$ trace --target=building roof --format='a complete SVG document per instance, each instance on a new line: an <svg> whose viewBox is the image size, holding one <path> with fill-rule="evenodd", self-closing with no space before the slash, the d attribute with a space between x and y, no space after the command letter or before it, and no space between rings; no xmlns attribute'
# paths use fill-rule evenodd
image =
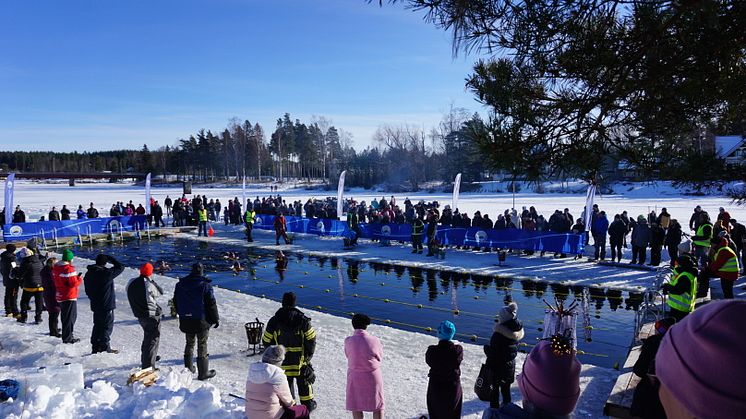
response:
<svg viewBox="0 0 746 419"><path fill-rule="evenodd" d="M735 134L730 136L715 136L715 150L718 158L725 158L729 156L741 146L744 142L744 138Z"/></svg>

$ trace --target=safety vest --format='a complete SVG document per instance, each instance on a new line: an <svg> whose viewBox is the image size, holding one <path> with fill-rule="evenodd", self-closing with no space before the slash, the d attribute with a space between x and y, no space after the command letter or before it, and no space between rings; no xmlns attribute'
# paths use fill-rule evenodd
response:
<svg viewBox="0 0 746 419"><path fill-rule="evenodd" d="M207 211L204 209L200 209L202 210L198 210L199 221L201 222L205 222L208 220L207 215Z"/></svg>
<svg viewBox="0 0 746 419"><path fill-rule="evenodd" d="M412 230L412 234L415 235L422 235L422 234L424 230L424 224L421 220L417 219L413 224Z"/></svg>
<svg viewBox="0 0 746 419"><path fill-rule="evenodd" d="M728 246L723 246L717 251L715 255L714 260L718 259L720 255L720 252L724 251L729 254L729 259L717 270L720 272L739 272L738 258L735 252Z"/></svg>
<svg viewBox="0 0 746 419"><path fill-rule="evenodd" d="M698 227L696 232L696 236L703 237L704 235L704 230L705 226L710 226L710 232L709 237L705 237L700 240L693 240L693 244L701 247L705 247L709 248L711 246L710 241L712 238L712 224L708 223L704 223Z"/></svg>
<svg viewBox="0 0 746 419"><path fill-rule="evenodd" d="M245 223L249 224L253 224L254 222L255 212L252 210L247 210L244 215Z"/></svg>
<svg viewBox="0 0 746 419"><path fill-rule="evenodd" d="M674 287L677 285L678 281L681 276L686 276L690 282L690 290L681 294L669 294L667 301L667 304L672 308L682 312L689 313L694 310L696 292L697 290L697 284L696 277L689 272L681 272L672 279L670 285Z"/></svg>

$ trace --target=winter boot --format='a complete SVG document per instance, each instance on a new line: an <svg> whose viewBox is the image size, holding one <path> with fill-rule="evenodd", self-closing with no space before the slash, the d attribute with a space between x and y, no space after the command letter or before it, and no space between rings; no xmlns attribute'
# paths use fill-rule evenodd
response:
<svg viewBox="0 0 746 419"><path fill-rule="evenodd" d="M197 358L198 380L206 380L211 378L215 376L216 374L215 370L209 369L209 360L208 356L203 358Z"/></svg>
<svg viewBox="0 0 746 419"><path fill-rule="evenodd" d="M191 371L192 373L196 372L196 368L193 363L193 358L190 354L190 356L185 355L184 358L184 363L185 367Z"/></svg>
<svg viewBox="0 0 746 419"><path fill-rule="evenodd" d="M18 323L26 323L27 321L27 316L26 312L21 312L16 318Z"/></svg>

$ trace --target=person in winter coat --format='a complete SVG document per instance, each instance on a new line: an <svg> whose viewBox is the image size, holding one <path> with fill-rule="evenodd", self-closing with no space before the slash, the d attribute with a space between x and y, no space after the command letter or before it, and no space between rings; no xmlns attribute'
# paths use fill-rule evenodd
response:
<svg viewBox="0 0 746 419"><path fill-rule="evenodd" d="M99 217L99 213L97 209L95 208L93 203L91 201L90 206L87 211L87 218L92 219L97 218Z"/></svg>
<svg viewBox="0 0 746 419"><path fill-rule="evenodd" d="M13 215L12 219L12 223L24 223L26 222L26 218L25 213L20 207L21 206L17 206Z"/></svg>
<svg viewBox="0 0 746 419"><path fill-rule="evenodd" d="M517 306L515 302L511 302L501 310L495 323L492 336L489 344L484 346L484 351L487 357L487 365L491 368L493 381L495 388L492 393L490 403L490 408L500 408L500 395L502 395L503 405L511 402L510 386L515 380L515 360L518 350L518 342L524 338L524 331L521 323L517 317Z"/></svg>
<svg viewBox="0 0 746 419"><path fill-rule="evenodd" d="M664 230L668 230L668 229L670 225L671 217L666 208L662 208L661 212L658 216L656 221Z"/></svg>
<svg viewBox="0 0 746 419"><path fill-rule="evenodd" d="M605 211L600 211L594 220L591 228L594 240L595 252L595 260L604 260L606 252L606 237L609 227L609 223Z"/></svg>
<svg viewBox="0 0 746 419"><path fill-rule="evenodd" d="M613 221L608 229L609 238L611 250L611 258L612 262L620 262L622 257L622 249L624 242L624 238L627 232L627 228L622 220L620 215L616 214Z"/></svg>
<svg viewBox="0 0 746 419"><path fill-rule="evenodd" d="M414 253L421 254L423 250L422 241L423 243L424 223L422 218L418 216L413 220L412 225L412 232L411 237L413 249L411 253L416 254Z"/></svg>
<svg viewBox="0 0 746 419"><path fill-rule="evenodd" d="M308 379L313 371L310 361L314 355L316 344L316 333L311 324L311 319L305 316L301 311L296 308L296 295L292 292L288 292L283 295L282 306L267 323L262 339L264 345L284 345L291 356L287 356L281 365L287 377L291 392L295 395L293 382L297 381L298 392L301 404L305 405L309 411L313 411L317 404L314 399L312 386L313 380Z"/></svg>
<svg viewBox="0 0 746 419"><path fill-rule="evenodd" d="M278 212L274 220L274 224L273 224L276 236L276 245L279 245L279 240L281 236L287 245L291 243L287 235L287 227L286 220L282 212Z"/></svg>
<svg viewBox="0 0 746 419"><path fill-rule="evenodd" d="M739 259L734 250L728 244L728 240L723 237L713 241L713 246L714 254L711 262L707 268L711 275L715 275L720 278L721 285L725 299L733 299L733 286L739 275Z"/></svg>
<svg viewBox="0 0 746 419"><path fill-rule="evenodd" d="M94 265L89 265L84 279L84 290L90 301L90 306L93 313L93 325L91 337L92 353L106 352L111 353L119 353L110 347L110 337L113 330L114 318L114 311L116 304L114 285L114 279L124 271L124 266L111 256L100 254L96 257ZM113 264L111 268L106 267L107 263Z"/></svg>
<svg viewBox="0 0 746 419"><path fill-rule="evenodd" d="M346 338L344 343L345 353L348 361L346 399L346 410L351 411L354 419L363 419L363 412L373 412L374 419L379 419L383 418L384 402L383 381L381 369L382 355L382 346L380 340L366 332L367 327L371 322L367 315L357 313L353 316L352 321L354 331L353 335Z"/></svg>
<svg viewBox="0 0 746 419"><path fill-rule="evenodd" d="M82 279L72 264L74 256L73 252L69 249L65 249L62 254L62 260L53 266L53 275L56 291L56 299L60 304L61 309L62 331L62 337L63 343L73 344L81 341L74 336L74 327L77 317L77 300Z"/></svg>
<svg viewBox="0 0 746 419"><path fill-rule="evenodd" d="M51 221L60 221L60 213L55 209L57 208L53 206L49 213L48 214L48 220Z"/></svg>
<svg viewBox="0 0 746 419"><path fill-rule="evenodd" d="M632 252L632 260L630 263L635 264L639 262L640 265L644 265L646 258L646 250L650 240L650 230L644 215L639 215L631 236Z"/></svg>
<svg viewBox="0 0 746 419"><path fill-rule="evenodd" d="M180 330L186 334L186 343L184 353L184 366L194 372L193 358L195 342L197 345L197 368L199 380L206 380L216 375L215 370L209 369L208 348L209 329L219 327L219 315L211 281L204 276L204 266L200 263L195 263L190 274L179 279L174 292L174 298L179 320Z"/></svg>
<svg viewBox="0 0 746 419"><path fill-rule="evenodd" d="M426 363L430 367L427 394L427 406L430 419L460 419L462 410L463 396L460 377L461 373L460 366L463 359L463 348L452 341L456 332L455 325L449 321L442 321L438 328L439 344L429 346L426 352Z"/></svg>
<svg viewBox="0 0 746 419"><path fill-rule="evenodd" d="M426 232L428 243L428 252L426 256L430 257L435 255L439 248L438 241L436 237L437 231L437 218L434 213L430 212L427 225Z"/></svg>
<svg viewBox="0 0 746 419"><path fill-rule="evenodd" d="M55 337L62 337L61 330L59 327L60 305L56 298L56 289L54 283L52 271L54 265L57 261L56 257L51 257L46 260L45 265L40 274L42 282L44 303L49 316L49 335Z"/></svg>
<svg viewBox="0 0 746 419"><path fill-rule="evenodd" d="M650 266L658 266L661 261L661 254L666 232L663 228L656 223L652 223L650 227Z"/></svg>
<svg viewBox="0 0 746 419"><path fill-rule="evenodd" d="M698 216L698 221L696 225L695 235L691 237L694 253L698 260L699 266L706 266L711 245L710 241L716 236L713 233L713 226L710 221L709 214L706 212L700 210L697 214L696 210L695 212Z"/></svg>
<svg viewBox="0 0 746 419"><path fill-rule="evenodd" d="M746 244L746 226L745 226L732 217L730 221L731 225L731 238L736 245L736 252L741 258L741 268L742 274L746 267L746 251L744 251L744 244Z"/></svg>
<svg viewBox="0 0 746 419"><path fill-rule="evenodd" d="M157 301L157 297L163 294L163 290L152 278L154 267L149 263L145 263L140 268L140 276L130 279L126 287L126 291L129 303L134 316L136 317L144 332L143 340L141 346L141 369L152 367L157 370L156 363L159 358L157 354L159 345L160 335L160 321L162 310Z"/></svg>
<svg viewBox="0 0 746 419"><path fill-rule="evenodd" d="M0 254L0 273L3 278L3 284L5 288L4 301L5 315L9 317L15 317L19 315L18 302L18 291L20 284L16 277L14 269L17 267L16 248L15 244L10 243L5 245L5 251Z"/></svg>
<svg viewBox="0 0 746 419"><path fill-rule="evenodd" d="M665 236L664 243L666 247L670 260L670 265L673 269L674 264L678 257L678 247L682 240L682 231L681 226L676 219L671 219Z"/></svg>
<svg viewBox="0 0 746 419"><path fill-rule="evenodd" d="M245 393L245 414L248 419L304 419L309 417L308 409L302 405L297 405L291 394L288 382L284 372L280 366L284 361L286 353L285 347L281 345L273 345L266 348L262 355L262 361L251 364L249 368Z"/></svg>
<svg viewBox="0 0 746 419"><path fill-rule="evenodd" d="M23 291L21 298L20 316L17 320L22 323L27 322L27 311L30 310L30 301L33 296L35 303L35 323L40 324L42 320L43 304L43 290L41 278L41 272L44 266L34 251L28 248L22 248L18 255L22 259L18 274Z"/></svg>
<svg viewBox="0 0 746 419"><path fill-rule="evenodd" d="M70 220L70 210L65 206L67 205L63 205L62 209L60 210L61 220Z"/></svg>
<svg viewBox="0 0 746 419"><path fill-rule="evenodd" d="M643 341L639 357L633 367L633 373L641 378L635 390L632 403L630 410L633 417L645 419L655 419L662 418L666 416L659 398L657 389L650 376L655 376L655 358L663 338L668 329L676 323L676 319L672 317L666 317L655 322L655 328L656 334L650 336Z"/></svg>
<svg viewBox="0 0 746 419"><path fill-rule="evenodd" d="M663 284L662 289L663 293L669 295L666 300L669 310L669 315L679 321L694 310L695 300L697 292L698 272L697 263L693 256L689 254L682 254L677 258L670 282Z"/></svg>

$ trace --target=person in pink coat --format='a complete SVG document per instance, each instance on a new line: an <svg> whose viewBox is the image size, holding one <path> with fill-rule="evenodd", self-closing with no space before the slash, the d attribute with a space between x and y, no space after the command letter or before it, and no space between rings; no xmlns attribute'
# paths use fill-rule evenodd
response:
<svg viewBox="0 0 746 419"><path fill-rule="evenodd" d="M363 419L363 412L372 412L375 419L383 419L384 402L383 381L381 369L382 353L382 346L379 339L369 334L365 330L371 321L367 315L361 314L355 314L352 319L354 334L345 339L345 354L348 360L346 403L346 409L352 411L353 419Z"/></svg>
<svg viewBox="0 0 746 419"><path fill-rule="evenodd" d="M296 404L291 394L287 378L281 367L286 351L283 345L273 345L266 348L262 356L262 361L250 365L247 379L245 397L245 414L248 419L309 419L309 413L305 406Z"/></svg>

